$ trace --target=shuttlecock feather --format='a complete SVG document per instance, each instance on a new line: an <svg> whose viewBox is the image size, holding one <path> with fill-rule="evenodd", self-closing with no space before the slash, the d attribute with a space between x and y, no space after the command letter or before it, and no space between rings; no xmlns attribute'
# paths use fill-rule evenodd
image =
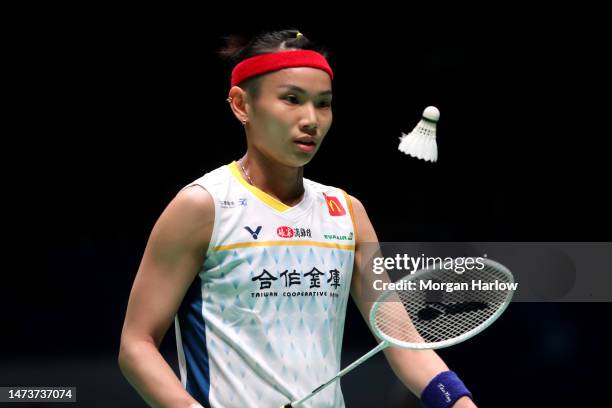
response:
<svg viewBox="0 0 612 408"><path fill-rule="evenodd" d="M436 128L440 115L439 110L433 106L428 106L423 113L422 118L413 130L408 134L402 133L402 137L400 137L400 143L398 149L404 153L426 161L436 162L438 155L436 139Z"/></svg>

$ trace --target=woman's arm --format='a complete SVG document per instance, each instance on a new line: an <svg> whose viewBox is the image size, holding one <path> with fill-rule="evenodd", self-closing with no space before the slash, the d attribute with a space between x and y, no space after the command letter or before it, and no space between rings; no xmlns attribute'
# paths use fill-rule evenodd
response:
<svg viewBox="0 0 612 408"><path fill-rule="evenodd" d="M374 301L377 296L372 287L372 283L375 277L372 272L372 259L376 256L381 256L377 236L362 203L354 197L348 196L352 204L356 227L356 240L355 261L351 286L351 295L362 315L369 327L369 313ZM442 359L432 350L413 350L396 347L388 347L383 351L393 371L404 384L408 388L416 395L420 397L423 390L436 375L449 369ZM457 408L477 407L468 397L462 397L452 407ZM376 275L377 279L388 277L384 275Z"/></svg>
<svg viewBox="0 0 612 408"><path fill-rule="evenodd" d="M131 291L121 337L121 343L118 361L121 370L125 377L151 407L186 408L197 402L184 388L172 369L163 358L158 349L163 338L171 324L185 294L201 267L209 243L214 221L214 204L210 195L205 189L196 186L181 190L160 216L151 233Z"/></svg>

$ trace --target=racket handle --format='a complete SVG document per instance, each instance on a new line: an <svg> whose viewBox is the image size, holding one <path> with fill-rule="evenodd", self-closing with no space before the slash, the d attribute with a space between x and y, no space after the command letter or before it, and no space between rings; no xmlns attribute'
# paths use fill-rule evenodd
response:
<svg viewBox="0 0 612 408"><path fill-rule="evenodd" d="M282 405L281 408L292 408L292 404L290 403L284 405Z"/></svg>

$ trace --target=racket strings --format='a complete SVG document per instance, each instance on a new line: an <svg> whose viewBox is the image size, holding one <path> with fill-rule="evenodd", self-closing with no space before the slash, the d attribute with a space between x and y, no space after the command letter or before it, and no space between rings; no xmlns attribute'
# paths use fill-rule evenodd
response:
<svg viewBox="0 0 612 408"><path fill-rule="evenodd" d="M509 289L491 290L472 290L472 282L491 283L495 281L502 283L511 283L511 277L494 267L487 265L481 270L474 269L462 274L457 273L452 270L440 269L428 271L421 277L409 278L417 287L412 290L395 290L388 293L378 307L374 320L378 330L393 340L406 343L435 343L447 341L456 338L481 326L509 299ZM432 290L426 285L421 285L421 281L425 283L430 282L453 284L467 284L468 290ZM455 289L465 286L455 285Z"/></svg>

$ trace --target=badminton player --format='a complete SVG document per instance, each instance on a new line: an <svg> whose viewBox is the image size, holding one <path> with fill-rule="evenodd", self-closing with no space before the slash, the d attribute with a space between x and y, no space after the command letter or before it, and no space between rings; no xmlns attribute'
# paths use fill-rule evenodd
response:
<svg viewBox="0 0 612 408"><path fill-rule="evenodd" d="M130 296L121 337L119 364L124 376L151 407L276 407L307 394L339 371L346 308L349 293L366 320L372 303L363 290L359 275L367 258L363 244L378 241L362 203L339 188L324 185L303 177L304 166L316 155L332 123L332 72L325 50L317 47L296 29L261 34L244 44L230 36L222 54L234 62L228 100L232 113L244 126L248 150L238 159L209 172L184 187L169 204L152 229ZM423 351L388 348L384 353L397 376L429 408L474 407L469 391L433 350ZM179 379L157 349L173 321L177 341L180 375ZM303 404L308 407L344 407L344 400L338 380ZM378 58L365 49L362 58Z"/></svg>

